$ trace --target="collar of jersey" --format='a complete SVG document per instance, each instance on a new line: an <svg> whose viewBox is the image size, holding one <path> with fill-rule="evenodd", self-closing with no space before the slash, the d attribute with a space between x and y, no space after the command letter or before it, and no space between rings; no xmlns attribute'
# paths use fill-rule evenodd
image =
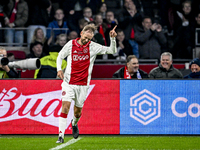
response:
<svg viewBox="0 0 200 150"><path fill-rule="evenodd" d="M91 41L90 41L86 44L84 45L80 45L77 41L81 38L76 38L75 41L75 45L76 43L77 47L84 47L84 48L88 46L89 45Z"/></svg>

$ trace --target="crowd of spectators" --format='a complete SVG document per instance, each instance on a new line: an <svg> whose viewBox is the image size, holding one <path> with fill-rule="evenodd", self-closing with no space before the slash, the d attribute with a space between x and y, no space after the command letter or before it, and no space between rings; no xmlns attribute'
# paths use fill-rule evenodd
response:
<svg viewBox="0 0 200 150"><path fill-rule="evenodd" d="M192 60L193 56L193 50L195 47L195 41L199 40L195 34L196 28L200 28L200 2L197 0L154 0L151 1L143 0L61 0L9 0L0 2L0 43L7 43L7 46L27 46L29 49L29 53L26 58L42 58L51 55L55 50L52 51L52 47L59 43L55 42L64 34L66 35L66 42L80 36L80 32L86 24L92 23L96 25L97 29L92 40L103 45L110 45L109 31L117 24L117 46L118 50L116 54L99 56L96 59L106 59L126 60L129 55L134 55L138 59L159 59L164 52L172 53L173 59L188 59Z"/></svg>

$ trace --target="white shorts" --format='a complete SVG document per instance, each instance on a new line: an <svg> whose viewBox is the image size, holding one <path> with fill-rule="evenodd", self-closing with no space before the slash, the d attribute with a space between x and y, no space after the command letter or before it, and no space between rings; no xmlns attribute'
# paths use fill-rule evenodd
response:
<svg viewBox="0 0 200 150"><path fill-rule="evenodd" d="M62 82L61 87L62 85L62 101L67 101L71 102L73 99L75 103L75 106L82 108L87 97L87 93L89 88L89 86L77 85L73 85L69 84L66 82Z"/></svg>

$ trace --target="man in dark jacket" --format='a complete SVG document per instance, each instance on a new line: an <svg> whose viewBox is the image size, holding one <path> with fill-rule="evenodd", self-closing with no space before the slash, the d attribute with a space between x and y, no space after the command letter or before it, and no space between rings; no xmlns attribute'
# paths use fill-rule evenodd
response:
<svg viewBox="0 0 200 150"><path fill-rule="evenodd" d="M181 72L177 69L173 67L172 62L172 54L168 52L164 52L164 54L163 52L160 59L160 63L158 67L154 68L150 71L149 76L151 78L183 78L183 76Z"/></svg>
<svg viewBox="0 0 200 150"><path fill-rule="evenodd" d="M159 59L159 58L161 54L164 49L162 48L166 48L167 40L162 30L162 28L160 24L154 23L152 25L152 21L150 17L144 17L142 23L142 27L138 26L135 27L135 40L138 44L139 48L139 58L146 59Z"/></svg>
<svg viewBox="0 0 200 150"><path fill-rule="evenodd" d="M140 69L139 70L139 65L137 57L134 55L129 55L127 58L126 62L126 66L121 68L113 74L113 78L118 78L131 79L135 79L133 78L139 79L148 78L148 74Z"/></svg>
<svg viewBox="0 0 200 150"><path fill-rule="evenodd" d="M191 73L184 77L185 78L200 78L200 59L196 58L194 59L190 62Z"/></svg>
<svg viewBox="0 0 200 150"><path fill-rule="evenodd" d="M27 58L41 58L45 56L45 53L43 51L43 44L41 42L35 41L37 42L31 43L30 48L30 52L27 56Z"/></svg>

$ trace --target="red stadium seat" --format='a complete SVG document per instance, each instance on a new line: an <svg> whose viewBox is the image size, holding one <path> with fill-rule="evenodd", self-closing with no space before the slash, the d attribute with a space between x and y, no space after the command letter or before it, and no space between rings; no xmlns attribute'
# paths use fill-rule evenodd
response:
<svg viewBox="0 0 200 150"><path fill-rule="evenodd" d="M34 78L34 76L35 70L25 70L21 71L21 78Z"/></svg>
<svg viewBox="0 0 200 150"><path fill-rule="evenodd" d="M16 60L26 59L26 53L24 51L16 50L7 50L7 53L13 53L15 57Z"/></svg>

